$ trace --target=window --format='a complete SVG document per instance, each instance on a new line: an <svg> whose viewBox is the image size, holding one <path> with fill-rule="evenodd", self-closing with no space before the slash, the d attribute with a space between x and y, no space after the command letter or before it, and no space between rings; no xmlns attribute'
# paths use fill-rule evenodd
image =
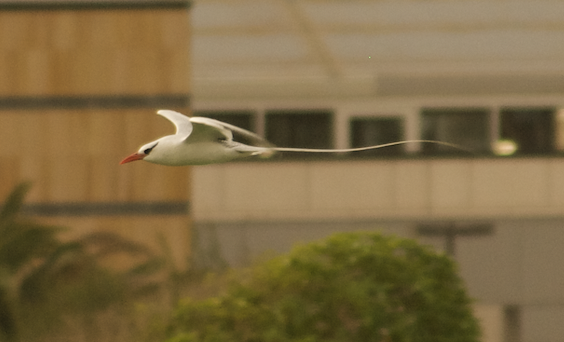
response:
<svg viewBox="0 0 564 342"><path fill-rule="evenodd" d="M377 145L404 140L403 129L403 119L396 117L360 117L351 119L350 124L350 130L351 148L364 147ZM355 155L397 155L405 152L404 145L397 145L378 149L356 152Z"/></svg>
<svg viewBox="0 0 564 342"><path fill-rule="evenodd" d="M526 154L548 153L555 151L555 110L551 108L503 108L500 112L500 129L501 139L513 141L517 147L517 153Z"/></svg>
<svg viewBox="0 0 564 342"><path fill-rule="evenodd" d="M277 146L283 147L304 148L313 148L322 149L333 148L332 140L333 132L333 116L331 112L327 110L270 110L265 113L266 139Z"/></svg>
<svg viewBox="0 0 564 342"><path fill-rule="evenodd" d="M422 110L421 125L422 131L421 138L427 140L434 140L447 142L459 145L470 150L477 152L486 152L490 150L489 123L489 110L478 108L431 108ZM422 144L422 152L427 153L462 153L459 151L447 146L435 144Z"/></svg>

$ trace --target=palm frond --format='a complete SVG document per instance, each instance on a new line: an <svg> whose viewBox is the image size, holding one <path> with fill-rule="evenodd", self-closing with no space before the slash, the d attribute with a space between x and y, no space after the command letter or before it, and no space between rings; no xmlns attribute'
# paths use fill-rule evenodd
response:
<svg viewBox="0 0 564 342"><path fill-rule="evenodd" d="M60 280L61 276L68 271L69 268L77 268L79 263L83 263L83 259L84 253L82 244L72 241L67 243L61 244L49 255L48 255L40 265L34 268L22 278L20 286L20 298L25 301L32 302L45 299L51 286L56 280Z"/></svg>
<svg viewBox="0 0 564 342"><path fill-rule="evenodd" d="M151 249L145 245L123 237L118 234L110 232L95 232L90 234L82 236L79 240L90 252L94 253L97 257L101 257L117 253L126 253L132 255L152 255L153 253Z"/></svg>
<svg viewBox="0 0 564 342"><path fill-rule="evenodd" d="M0 237L4 236L7 232L4 231L14 229L11 225L16 219L20 213L26 195L32 184L28 182L23 182L16 186L16 188L9 194L0 211Z"/></svg>

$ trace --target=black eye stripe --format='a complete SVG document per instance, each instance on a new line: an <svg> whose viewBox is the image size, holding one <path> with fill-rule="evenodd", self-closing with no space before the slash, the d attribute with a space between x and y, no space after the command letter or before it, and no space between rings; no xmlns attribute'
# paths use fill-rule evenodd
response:
<svg viewBox="0 0 564 342"><path fill-rule="evenodd" d="M143 153L147 155L151 152L158 143L156 144L151 147L144 150Z"/></svg>

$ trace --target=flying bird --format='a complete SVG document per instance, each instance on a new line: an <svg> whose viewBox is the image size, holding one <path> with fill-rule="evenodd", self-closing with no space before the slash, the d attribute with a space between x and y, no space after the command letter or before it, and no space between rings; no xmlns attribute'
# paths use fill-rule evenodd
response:
<svg viewBox="0 0 564 342"><path fill-rule="evenodd" d="M251 156L256 156L267 158L278 152L342 153L369 150L402 144L419 142L440 144L464 150L460 146L440 141L426 140L409 140L359 148L343 149L314 149L275 147L264 139L253 133L233 125L209 118L201 117L188 117L180 113L170 110L160 110L156 113L172 122L176 127L176 134L165 136L144 145L136 152L122 160L120 164L141 160L157 164L172 166L197 165L202 165L227 162ZM248 140L250 144L242 143L234 140L234 134Z"/></svg>

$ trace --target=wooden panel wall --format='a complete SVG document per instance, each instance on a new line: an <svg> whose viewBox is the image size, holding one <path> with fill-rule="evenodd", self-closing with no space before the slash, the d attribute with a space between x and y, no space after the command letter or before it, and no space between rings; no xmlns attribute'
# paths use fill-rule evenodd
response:
<svg viewBox="0 0 564 342"><path fill-rule="evenodd" d="M154 114L154 109L84 110L8 110L0 111L0 178L1 198L5 197L17 181L29 179L36 183L28 199L35 202L61 202L84 201L101 202L124 201L187 201L187 168L164 167L141 162L123 165L119 165L119 161L129 154L135 152L142 144L160 136L173 133L175 127L164 119Z"/></svg>
<svg viewBox="0 0 564 342"><path fill-rule="evenodd" d="M15 8L0 5L0 202L20 181L27 180L35 183L27 199L31 204L74 205L140 203L187 203L189 198L189 169L159 166L143 162L119 165L121 159L137 150L142 144L175 131L173 126L154 112L162 107L189 113L189 22L187 1L133 2L105 2L93 6L91 2L66 3L43 1L20 5ZM49 221L81 231L100 229L129 232L133 238L150 242L155 241L155 234L136 234L129 224L146 226L142 231L166 229L157 223L164 222L181 230L171 235L188 237L188 217L185 210L174 214L142 216L140 220L125 214L121 216L113 211L111 219L102 212L82 218L72 213L50 215Z"/></svg>
<svg viewBox="0 0 564 342"><path fill-rule="evenodd" d="M188 67L188 16L185 10L149 9L127 9L39 10L4 11L0 10L0 65L5 66L0 69L0 94L5 95L102 94L141 93L145 94L164 93L182 93L187 91Z"/></svg>

